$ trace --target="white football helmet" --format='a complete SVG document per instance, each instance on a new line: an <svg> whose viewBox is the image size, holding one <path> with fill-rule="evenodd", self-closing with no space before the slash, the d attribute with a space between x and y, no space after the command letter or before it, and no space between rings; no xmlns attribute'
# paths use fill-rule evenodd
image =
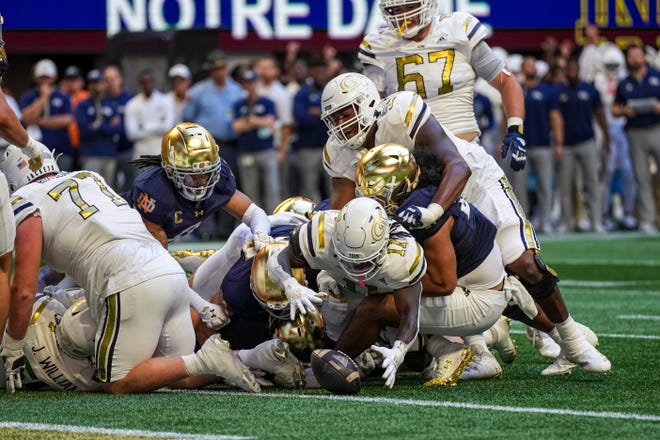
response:
<svg viewBox="0 0 660 440"><path fill-rule="evenodd" d="M335 250L340 263L349 278L361 283L373 277L385 259L389 240L389 226L387 214L378 201L370 198L360 197L350 201L340 211L332 238Z"/></svg>
<svg viewBox="0 0 660 440"><path fill-rule="evenodd" d="M367 134L375 121L375 113L377 105L381 99L376 84L365 76L357 73L350 72L339 75L331 80L325 87L322 94L322 111L321 118L328 128L328 135L337 139L341 146L356 149L360 148L365 142Z"/></svg>
<svg viewBox="0 0 660 440"><path fill-rule="evenodd" d="M414 37L427 25L431 22L437 13L438 5L437 0L380 0L379 6L383 17L388 24L390 28L396 31L399 36L409 39ZM405 7L405 11L399 9Z"/></svg>
<svg viewBox="0 0 660 440"><path fill-rule="evenodd" d="M94 355L95 349L95 345L94 341L96 333L96 326L91 316L91 312L85 299L81 298L65 311L59 324L55 330L56 340L58 345L63 352L69 356L76 359L84 359Z"/></svg>
<svg viewBox="0 0 660 440"><path fill-rule="evenodd" d="M37 170L30 169L31 165L35 161L25 154L22 149L13 145L8 146L2 160L1 168L7 179L11 192L15 191L33 181L46 174L53 173L58 173L60 170L56 162L53 151L48 150L43 144L38 144L37 147L40 151L41 161L40 166Z"/></svg>

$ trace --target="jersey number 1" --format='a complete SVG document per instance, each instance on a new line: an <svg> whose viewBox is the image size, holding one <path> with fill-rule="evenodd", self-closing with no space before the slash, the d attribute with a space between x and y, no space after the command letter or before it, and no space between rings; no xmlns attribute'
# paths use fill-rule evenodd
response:
<svg viewBox="0 0 660 440"><path fill-rule="evenodd" d="M405 85L410 82L415 83L416 93L424 99L428 99L424 82L424 78L420 72L405 73L406 66L411 64L420 65L424 64L424 59L422 55L416 54L396 59L397 71L397 78L399 86L398 90L401 91L405 90ZM444 60L444 65L442 69L442 87L438 89L437 94L440 95L448 93L452 91L453 87L450 83L450 79L455 57L455 53L454 49L447 49L447 50L428 52L428 63L436 63L440 60Z"/></svg>

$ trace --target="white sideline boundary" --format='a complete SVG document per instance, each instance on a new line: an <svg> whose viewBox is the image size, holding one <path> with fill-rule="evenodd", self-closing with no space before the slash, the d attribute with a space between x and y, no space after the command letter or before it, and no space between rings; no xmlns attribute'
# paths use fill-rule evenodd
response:
<svg viewBox="0 0 660 440"><path fill-rule="evenodd" d="M660 422L660 415L653 415L630 413L608 412L584 411L565 409L490 405L444 401L436 401L408 399L396 399L381 397L344 396L334 395L282 394L272 394L268 393L252 394L237 392L202 390L168 390L164 392L187 393L200 393L216 395L243 396L262 398L266 397L274 398L325 400L352 402L382 404L398 406L403 405L425 407L438 407L519 413L540 414L596 418Z"/></svg>
<svg viewBox="0 0 660 440"><path fill-rule="evenodd" d="M171 432L163 432L142 430L122 429L104 428L87 426L67 425L12 422L0 422L0 429L5 428L9 428L36 431L44 431L68 433L79 434L91 434L106 435L127 436L181 440L237 440L250 439L254 437L222 435L198 434L187 434Z"/></svg>
<svg viewBox="0 0 660 440"><path fill-rule="evenodd" d="M601 333L597 332L597 336L600 338L601 337L619 339L630 339L653 340L660 340L660 336L652 335L645 335L623 334L615 334ZM510 331L511 334L522 335L526 335L526 331L511 328ZM525 324L517 323L512 322L513 325L519 326L523 326Z"/></svg>

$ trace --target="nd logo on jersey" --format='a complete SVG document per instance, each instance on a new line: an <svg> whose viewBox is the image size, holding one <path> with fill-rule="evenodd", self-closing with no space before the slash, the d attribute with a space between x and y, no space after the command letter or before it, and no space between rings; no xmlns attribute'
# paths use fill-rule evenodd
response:
<svg viewBox="0 0 660 440"><path fill-rule="evenodd" d="M138 198L137 203L138 207L145 213L150 213L154 211L156 202L155 203L155 199L149 197L147 193L142 193Z"/></svg>

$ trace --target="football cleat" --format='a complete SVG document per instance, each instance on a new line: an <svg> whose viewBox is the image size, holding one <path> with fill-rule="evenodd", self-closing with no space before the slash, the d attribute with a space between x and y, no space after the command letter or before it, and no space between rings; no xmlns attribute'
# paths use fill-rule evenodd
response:
<svg viewBox="0 0 660 440"><path fill-rule="evenodd" d="M451 342L441 336L432 336L426 346L427 352L433 356L433 360L429 366L423 371L422 376L425 381L423 385L427 387L438 386L455 386L464 371L473 358L473 354L471 349L462 344Z"/></svg>
<svg viewBox="0 0 660 440"><path fill-rule="evenodd" d="M223 378L226 383L230 385L239 387L245 391L257 393L262 391L251 370L238 359L230 348L228 342L224 340L217 333L208 339L196 353L198 359L208 373L217 375Z"/></svg>
<svg viewBox="0 0 660 440"><path fill-rule="evenodd" d="M302 388L305 384L305 376L302 363L294 356L290 352L287 343L279 339L273 339L257 345L253 350L254 362L258 368L274 375L273 381L276 385L287 388Z"/></svg>
<svg viewBox="0 0 660 440"><path fill-rule="evenodd" d="M548 334L537 329L527 326L526 329L527 338L531 345L544 357L550 359L556 359L560 353L560 347Z"/></svg>
<svg viewBox="0 0 660 440"><path fill-rule="evenodd" d="M517 343L511 338L510 333L511 320L503 315L487 332L489 332L492 338L490 346L498 352L502 361L508 364L512 363L517 355Z"/></svg>
<svg viewBox="0 0 660 440"><path fill-rule="evenodd" d="M541 375L545 376L560 375L570 375L577 366L575 363L568 361L562 351L554 362L543 370L542 369Z"/></svg>
<svg viewBox="0 0 660 440"><path fill-rule="evenodd" d="M579 365L585 369L585 371L603 373L611 371L611 364L609 360L586 340L586 338L582 338L562 344L562 353L568 361L572 362Z"/></svg>
<svg viewBox="0 0 660 440"><path fill-rule="evenodd" d="M461 374L460 379L465 380L472 380L483 379L500 378L502 375L502 369L493 354L489 351L484 349L478 345L474 345L470 347L474 355L473 359Z"/></svg>

